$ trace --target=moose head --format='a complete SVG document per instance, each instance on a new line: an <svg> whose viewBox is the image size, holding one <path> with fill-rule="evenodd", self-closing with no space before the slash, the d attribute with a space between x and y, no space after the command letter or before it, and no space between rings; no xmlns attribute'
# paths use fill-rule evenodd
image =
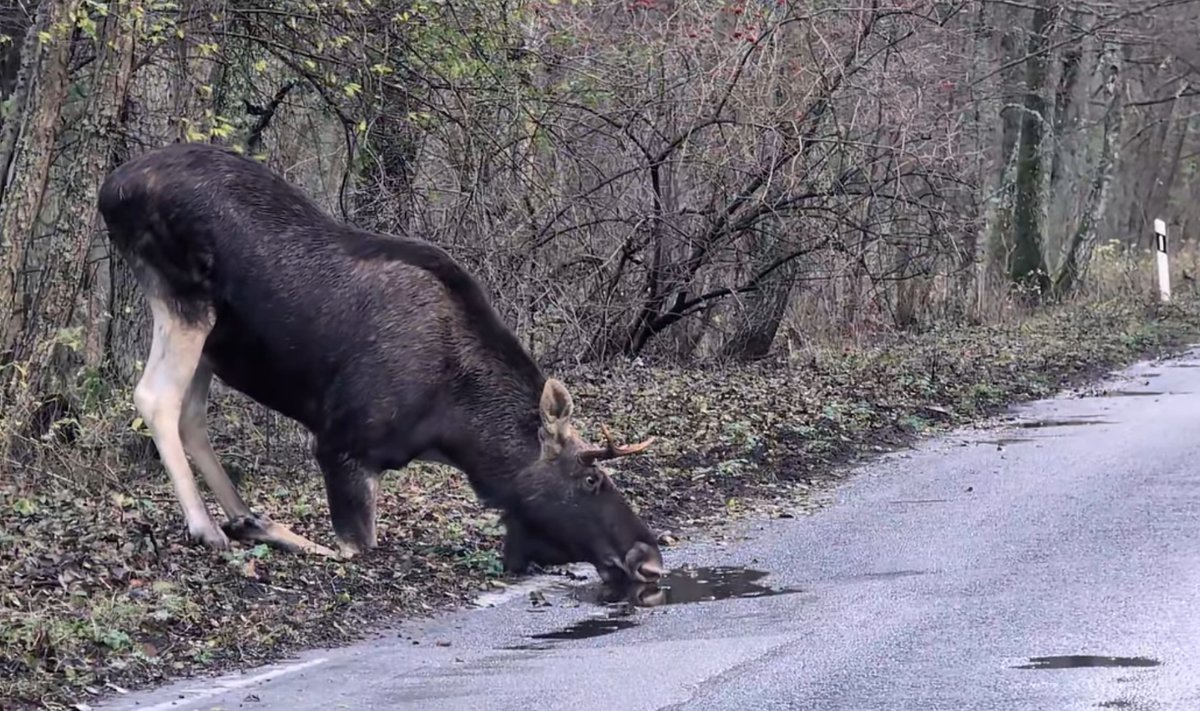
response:
<svg viewBox="0 0 1200 711"><path fill-rule="evenodd" d="M634 511L599 463L644 452L653 443L654 437L634 445L615 445L607 426L602 428L606 444L597 447L585 442L570 422L573 409L572 397L560 381L548 379L540 400L541 425L539 458L516 476L517 505L506 513L505 568L520 571L530 563L553 565L579 561L591 563L606 583L649 583L664 575L663 560L654 535Z"/></svg>

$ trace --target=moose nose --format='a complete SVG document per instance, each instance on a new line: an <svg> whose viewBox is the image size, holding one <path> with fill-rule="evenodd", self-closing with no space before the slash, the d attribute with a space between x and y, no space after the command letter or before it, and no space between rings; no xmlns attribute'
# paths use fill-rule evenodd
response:
<svg viewBox="0 0 1200 711"><path fill-rule="evenodd" d="M643 542L637 542L627 553L625 557L627 570L635 577L640 578L641 582L647 583L656 581L662 577L665 573L660 553L656 548Z"/></svg>
<svg viewBox="0 0 1200 711"><path fill-rule="evenodd" d="M640 564L637 571L645 582L653 582L663 577L665 571L659 563L652 561L647 561Z"/></svg>

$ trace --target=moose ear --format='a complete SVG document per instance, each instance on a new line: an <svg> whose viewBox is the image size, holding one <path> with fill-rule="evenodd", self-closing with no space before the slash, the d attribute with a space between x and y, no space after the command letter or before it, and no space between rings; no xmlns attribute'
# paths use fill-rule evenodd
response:
<svg viewBox="0 0 1200 711"><path fill-rule="evenodd" d="M561 381L552 378L547 380L540 401L540 412L543 425L539 437L542 447L542 458L547 460L558 457L570 436L570 418L573 411L573 404L571 396Z"/></svg>
<svg viewBox="0 0 1200 711"><path fill-rule="evenodd" d="M551 378L546 381L541 397L540 404L541 417L545 426L552 427L569 420L573 412L573 403L571 395L561 381Z"/></svg>

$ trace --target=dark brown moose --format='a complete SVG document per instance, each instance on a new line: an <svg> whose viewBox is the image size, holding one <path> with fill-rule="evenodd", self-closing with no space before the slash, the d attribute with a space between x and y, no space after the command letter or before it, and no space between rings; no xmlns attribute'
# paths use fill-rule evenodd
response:
<svg viewBox="0 0 1200 711"><path fill-rule="evenodd" d="M97 203L115 248L131 266L153 312L153 345L133 397L168 471L191 536L214 548L227 548L230 536L328 556L338 554L249 509L217 459L206 432L206 405L212 375L265 406L301 423L314 435L314 455L323 473L333 526L344 557L376 546L376 496L378 475L417 460L445 463L463 472L484 504L501 510L506 529L504 568L519 573L531 564L592 563L606 582L651 583L665 573L656 540L598 463L644 451L651 441L625 446L587 444L571 425L572 397L561 382L547 377L493 310L479 284L441 249L422 240L379 235L336 221L292 185L257 162L209 144L174 144L135 158L116 169L103 183ZM201 499L188 459L197 467L230 521L216 526Z"/></svg>

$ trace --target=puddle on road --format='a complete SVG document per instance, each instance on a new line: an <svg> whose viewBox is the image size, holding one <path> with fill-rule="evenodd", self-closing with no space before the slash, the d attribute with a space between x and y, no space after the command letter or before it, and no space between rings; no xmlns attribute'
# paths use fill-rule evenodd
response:
<svg viewBox="0 0 1200 711"><path fill-rule="evenodd" d="M652 585L638 585L623 590L604 588L578 589L575 594L576 599L585 602L608 605L621 604L639 607L654 607L741 598L755 598L803 592L798 588L780 588L770 587L757 582L769 574L765 571L740 567L718 566L714 567L683 567L670 571L663 579Z"/></svg>
<svg viewBox="0 0 1200 711"><path fill-rule="evenodd" d="M798 588L774 588L756 582L769 575L765 571L736 567L683 567L671 571L656 584L631 586L625 589L613 589L603 585L574 588L570 596L581 602L606 606L609 610L608 615L586 618L561 629L529 636L535 640L577 640L598 637L634 627L637 623L633 616L635 608L684 604L729 599L766 597L801 592ZM508 650L544 650L550 648L544 644L529 643L503 647Z"/></svg>
<svg viewBox="0 0 1200 711"><path fill-rule="evenodd" d="M613 611L603 617L589 617L557 630L527 636L533 640L540 640L542 643L534 642L505 646L500 649L519 651L542 651L551 649L551 643L555 641L588 639L615 633L636 626L637 622L632 617L631 610Z"/></svg>
<svg viewBox="0 0 1200 711"><path fill-rule="evenodd" d="M530 636L534 639L555 640L575 640L596 637L612 633L635 626L636 622L631 619L620 617L594 617L579 621L563 629Z"/></svg>
<svg viewBox="0 0 1200 711"><path fill-rule="evenodd" d="M1084 397L1144 397L1174 395L1179 393L1160 391L1140 391L1118 390L1111 390L1107 391L1102 391L1085 395Z"/></svg>
<svg viewBox="0 0 1200 711"><path fill-rule="evenodd" d="M1162 664L1158 660L1142 657L1124 657L1077 655L1032 657L1027 664L1017 665L1012 668L1019 669L1057 669L1103 667L1152 667Z"/></svg>

